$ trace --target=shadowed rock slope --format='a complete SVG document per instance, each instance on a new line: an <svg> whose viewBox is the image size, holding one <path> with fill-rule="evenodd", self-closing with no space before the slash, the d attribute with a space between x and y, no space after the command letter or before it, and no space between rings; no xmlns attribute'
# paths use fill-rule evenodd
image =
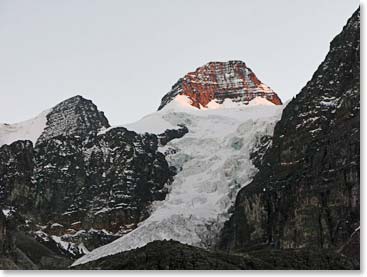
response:
<svg viewBox="0 0 367 277"><path fill-rule="evenodd" d="M354 269L353 263L341 255L326 251L318 252L298 250L278 251L280 250L254 251L246 253L229 254L209 251L177 242L172 241L154 241L141 248L136 249L111 256L105 257L95 261L75 267L72 269L103 270L248 270L297 269L302 270L313 269Z"/></svg>
<svg viewBox="0 0 367 277"><path fill-rule="evenodd" d="M309 249L329 249L336 251L349 248L344 245L354 236L353 241L358 241L360 214L360 40L360 13L358 9L348 21L340 34L331 42L330 51L311 79L298 95L288 104L275 128L272 145L265 155L259 170L252 183L241 190L237 197L233 216L224 228L219 246L222 250L233 251L263 245L278 249L300 248ZM345 251L359 260L359 247L354 251Z"/></svg>
<svg viewBox="0 0 367 277"><path fill-rule="evenodd" d="M98 135L98 131L109 126L107 120L91 101L76 96L57 105L47 116L47 126L35 145L28 141L19 141L0 147L0 203L3 208L10 207L34 222L40 224L58 224L63 226L64 230L71 229L76 230L94 228L117 232L124 229L126 225L136 224L148 216L151 202L164 199L173 174L170 170L163 154L158 151L159 138L152 134L138 134L121 127L110 129Z"/></svg>
<svg viewBox="0 0 367 277"><path fill-rule="evenodd" d="M174 172L169 166L163 154L157 151L161 141L167 142L173 139L182 136L186 133L178 134L174 131L157 136L153 134L139 134L122 127L106 129L110 125L105 117L90 100L75 96L55 106L47 115L47 123L42 133L35 144L27 140L19 140L0 146L0 208L8 214L16 215L17 220L7 220L17 226L12 233L7 232L6 240L13 240L15 231L22 230L47 247L56 247L55 251L61 251L61 255L76 258L88 251L110 242L135 228L138 223L149 216L152 202L158 200L164 200ZM6 231L8 223L3 225Z"/></svg>

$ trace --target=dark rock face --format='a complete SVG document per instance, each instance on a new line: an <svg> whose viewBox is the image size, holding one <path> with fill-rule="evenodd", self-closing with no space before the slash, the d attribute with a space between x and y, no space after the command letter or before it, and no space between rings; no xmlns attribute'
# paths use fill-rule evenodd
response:
<svg viewBox="0 0 367 277"><path fill-rule="evenodd" d="M46 233L45 237L53 235L58 236L77 244L83 243L90 250L109 242L134 229L138 223L149 216L151 202L165 198L174 173L167 163L163 154L158 151L159 139L156 135L146 133L141 135L121 127L107 130L103 133L97 134L109 125L107 120L91 101L76 96L54 107L47 117L47 127L34 147L30 141L17 141L9 145L3 145L0 149L0 200L1 208L14 208L22 219L18 227L31 233L40 230ZM180 133L161 135L165 141L184 135ZM77 249L71 251L76 258L79 254ZM45 242L36 235L40 243ZM47 247L53 247L47 242ZM80 232L87 233L82 236Z"/></svg>
<svg viewBox="0 0 367 277"><path fill-rule="evenodd" d="M278 250L256 251L232 255L219 252L211 252L206 250L172 241L154 241L141 248L102 258L92 262L74 267L72 269L89 270L184 270L254 270L259 269L263 270L280 269L298 269L302 270L313 269L354 269L354 264L348 259L340 255L326 251L320 252L297 250Z"/></svg>
<svg viewBox="0 0 367 277"><path fill-rule="evenodd" d="M148 134L139 135L124 128L114 128L104 134L84 140L76 136L58 137L37 144L35 151L36 175L35 173L37 199L36 206L41 216L48 221L52 220L63 225L67 229L72 228L83 229L96 228L116 232L127 225L136 224L148 216L150 203L156 200L164 200L172 175L163 154L157 151L158 145L157 136ZM72 225L80 221L82 226L76 227Z"/></svg>
<svg viewBox="0 0 367 277"><path fill-rule="evenodd" d="M55 106L47 116L47 125L44 131L39 138L37 142L41 142L61 135L64 136L72 135L85 137L89 135L94 135L101 129L110 127L107 119L104 115L104 113L98 110L96 105L93 104L92 101L85 99L79 95L68 99Z"/></svg>
<svg viewBox="0 0 367 277"><path fill-rule="evenodd" d="M56 251L55 253L49 248L44 246L28 235L17 230L18 219L13 212L8 212L6 217L1 210L0 213L0 269L5 270L10 270L23 269L27 270L36 269L58 269L67 268L72 262L72 260L65 257Z"/></svg>
<svg viewBox="0 0 367 277"><path fill-rule="evenodd" d="M342 254L353 259L353 263L359 266L360 262L360 230L359 228L354 232L353 232L348 240L339 248L337 252Z"/></svg>
<svg viewBox="0 0 367 277"><path fill-rule="evenodd" d="M275 127L272 146L266 153L253 182L241 190L237 197L234 214L223 230L220 248L228 250L249 248L256 245L269 245L276 248L295 248L338 249L344 245L359 226L360 206L359 184L360 180L360 26L358 9L349 20L343 30L331 43L329 53L302 91L285 108L281 119ZM359 251L353 255L359 255Z"/></svg>
<svg viewBox="0 0 367 277"><path fill-rule="evenodd" d="M17 253L16 257L15 262L19 268L17 269L65 269L72 264L72 259L68 258L53 250L43 245L37 241L33 238L26 234L21 232L16 232L15 235L16 239Z"/></svg>
<svg viewBox="0 0 367 277"><path fill-rule="evenodd" d="M182 137L189 132L188 128L186 126L182 125L177 125L181 128L177 129L169 129L165 130L165 132L159 135L158 136L159 141L160 145L164 146L165 145L169 142L174 139L180 138Z"/></svg>
<svg viewBox="0 0 367 277"><path fill-rule="evenodd" d="M0 147L0 203L2 207L7 206L12 206L13 203L17 203L17 207L28 212L32 205L31 200L31 192L33 185L32 179L34 166L33 146L30 141L17 141L9 145L4 145Z"/></svg>
<svg viewBox="0 0 367 277"><path fill-rule="evenodd" d="M11 234L14 232L14 225L13 225L2 211L0 211L0 256L3 257L13 257L15 254L15 245L14 240Z"/></svg>
<svg viewBox="0 0 367 277"><path fill-rule="evenodd" d="M247 67L245 63L241 61L229 61L227 62L211 62L201 67L197 68L195 72L191 72L187 74L176 83L172 88L162 99L161 104L158 109L159 110L169 103L178 95L186 95L192 102L192 106L199 108L206 107L209 102L213 100L220 104L226 99L230 99L236 102L240 102L246 105L251 100L258 96L266 99L277 105L283 104L280 99L274 91L258 79L251 69Z"/></svg>

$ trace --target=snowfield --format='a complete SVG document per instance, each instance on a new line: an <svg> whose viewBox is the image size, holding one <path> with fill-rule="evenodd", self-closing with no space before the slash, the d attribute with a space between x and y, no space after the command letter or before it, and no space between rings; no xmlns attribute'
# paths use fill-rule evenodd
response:
<svg viewBox="0 0 367 277"><path fill-rule="evenodd" d="M138 228L111 243L96 249L77 260L73 266L142 246L154 240L171 239L203 248L211 248L217 241L220 232L225 222L230 217L229 210L234 203L238 191L249 183L257 171L249 157L256 144L263 135L272 135L275 123L280 119L283 106L277 106L262 98L256 98L246 106L229 101L222 104L210 103L207 108L198 109L191 106L187 97L179 95L162 110L145 117L136 123L123 126L137 132L149 132L159 134L168 129L178 128L177 124L184 124L190 131L182 138L173 140L159 150L165 153L169 164L179 169L170 187L170 191L165 200L153 203L151 216L139 224Z"/></svg>
<svg viewBox="0 0 367 277"><path fill-rule="evenodd" d="M8 124L0 123L0 146L6 144L10 144L18 140L30 140L35 144L37 140L45 129L47 121L47 115L51 110L46 110L36 117L32 119L25 121L13 124Z"/></svg>

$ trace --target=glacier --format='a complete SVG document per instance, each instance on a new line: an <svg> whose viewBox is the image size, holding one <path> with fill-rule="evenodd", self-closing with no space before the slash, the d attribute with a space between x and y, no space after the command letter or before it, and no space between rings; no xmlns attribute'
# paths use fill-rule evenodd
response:
<svg viewBox="0 0 367 277"><path fill-rule="evenodd" d="M178 95L175 99L159 111L146 116L137 122L125 125L128 129L141 133L147 132L159 134L168 129L180 128L177 125L184 125L190 130L184 137L170 141L166 146L160 147L160 151L164 153L169 164L177 169L177 173L167 195L165 200L153 203L150 217L140 223L136 229L109 244L105 245L94 250L74 262L73 266L143 246L148 243L155 240L172 239L191 245L209 249L214 246L225 223L230 217L230 209L233 205L237 194L240 189L250 183L257 170L250 158L250 153L254 151L261 137L265 135L272 135L275 124L280 118L284 106L273 104L267 100L255 98L247 106L226 102L221 105L208 105L206 109L198 109L192 106L186 96Z"/></svg>

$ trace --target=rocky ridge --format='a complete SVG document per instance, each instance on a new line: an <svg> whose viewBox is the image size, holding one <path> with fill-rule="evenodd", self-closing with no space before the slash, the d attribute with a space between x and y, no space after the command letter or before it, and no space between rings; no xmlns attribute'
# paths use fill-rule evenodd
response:
<svg viewBox="0 0 367 277"><path fill-rule="evenodd" d="M338 252L349 248L344 245L353 238L359 245L360 203L360 33L360 14L358 9L349 20L341 33L331 42L330 51L311 79L298 95L284 109L281 120L276 124L271 146L265 154L258 173L251 184L242 189L237 196L234 214L222 233L220 248L229 251L236 251L261 245L279 249L297 248L312 249L331 249ZM346 252L359 261L359 250Z"/></svg>
<svg viewBox="0 0 367 277"><path fill-rule="evenodd" d="M158 151L159 141L165 142L184 135L187 131L183 128L164 133L159 136L152 134L139 134L122 127L107 129L109 125L108 121L92 102L78 95L59 104L48 113L46 127L34 146L31 141L21 140L0 147L0 201L2 209L13 210L19 215L18 229L32 233L35 239L46 244L53 240L57 242L62 250L66 250L76 257L90 250L107 243L134 229L138 223L149 216L152 202L164 199L175 171L169 167L163 154Z"/></svg>
<svg viewBox="0 0 367 277"><path fill-rule="evenodd" d="M62 102L55 106L47 115L47 120L46 127L37 141L39 143L58 136L67 136L69 135L86 137L96 135L101 130L110 127L109 123L103 112L99 111L96 105L90 100L88 100L79 95L77 95Z"/></svg>
<svg viewBox="0 0 367 277"><path fill-rule="evenodd" d="M163 97L158 110L160 110L170 102L178 95L185 95L190 99L191 105L197 108L207 108L209 103L213 101L218 104L222 104L226 100L230 100L236 103L248 104L248 102L257 97L262 97L277 105L281 105L282 101L272 89L260 81L249 67L242 61L230 61L226 62L211 62L203 66L196 69L196 71L188 73L175 84L170 91Z"/></svg>

